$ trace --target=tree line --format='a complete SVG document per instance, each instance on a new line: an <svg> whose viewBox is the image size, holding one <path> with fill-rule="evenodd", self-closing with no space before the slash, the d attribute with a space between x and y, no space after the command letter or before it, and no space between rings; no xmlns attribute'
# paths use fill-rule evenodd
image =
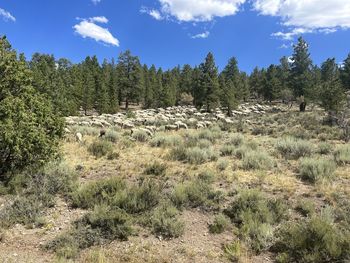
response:
<svg viewBox="0 0 350 263"><path fill-rule="evenodd" d="M300 110L304 111L307 103L312 102L320 104L328 111L335 111L339 110L345 98L345 91L350 90L350 54L341 66L337 64L334 58L327 59L320 67L313 64L310 56L308 44L300 36L291 57L282 57L279 64L260 69L256 67L250 75L240 70L236 58L231 58L225 68L220 73L216 65L213 54L209 53L202 64L194 67L187 64L182 67L178 66L172 69L164 70L153 65L149 66L141 64L140 59L129 51L121 53L116 62L113 58L110 62L105 59L101 65L96 56L88 57L80 63L74 64L67 59L63 58L56 60L53 55L35 53L30 60L26 62L33 75L33 85L35 89L49 98L53 103L55 109L63 115L75 115L80 109L87 113L92 110L102 113L115 113L120 110L122 104L128 111L130 103L136 103L144 108L166 107L175 105L192 104L199 108L204 107L208 112L220 106L226 109L228 114L241 102L252 98L260 100L272 101L278 99L287 102L298 100L300 104Z"/></svg>

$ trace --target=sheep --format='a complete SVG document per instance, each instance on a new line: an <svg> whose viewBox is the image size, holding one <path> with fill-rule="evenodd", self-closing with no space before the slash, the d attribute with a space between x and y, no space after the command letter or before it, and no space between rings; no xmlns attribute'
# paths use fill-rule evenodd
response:
<svg viewBox="0 0 350 263"><path fill-rule="evenodd" d="M76 141L79 143L82 143L83 141L83 135L79 132L75 134Z"/></svg>

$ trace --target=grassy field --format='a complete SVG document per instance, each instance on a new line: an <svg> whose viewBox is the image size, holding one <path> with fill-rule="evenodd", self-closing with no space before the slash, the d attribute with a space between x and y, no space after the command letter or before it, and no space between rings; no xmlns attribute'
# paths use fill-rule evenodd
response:
<svg viewBox="0 0 350 263"><path fill-rule="evenodd" d="M99 130L75 128L83 134L83 143L76 142L73 134L67 134L62 144L62 152L60 160L47 166L40 174L20 174L8 184L0 188L0 261L9 262L345 262L350 256L350 145L343 142L341 129L321 124L324 113L319 111L300 113L295 110L255 117L247 116L230 125L215 125L207 129L158 132L151 138L144 134L130 136L130 132L111 128L103 139L96 138Z"/></svg>

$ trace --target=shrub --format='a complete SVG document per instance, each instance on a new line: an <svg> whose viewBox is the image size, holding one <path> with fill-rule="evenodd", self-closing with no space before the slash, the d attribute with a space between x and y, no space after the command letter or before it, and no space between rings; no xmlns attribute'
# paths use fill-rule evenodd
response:
<svg viewBox="0 0 350 263"><path fill-rule="evenodd" d="M84 208L91 208L97 205L105 204L125 210L126 212L134 214L144 212L150 210L156 206L160 200L161 192L160 186L156 182L149 180L145 180L138 185L134 185L130 187L126 186L125 182L118 178L112 178L110 179L102 180L88 184L82 187L72 195L72 206Z"/></svg>
<svg viewBox="0 0 350 263"><path fill-rule="evenodd" d="M28 226L31 224L35 226L38 219L42 216L44 207L39 198L32 196L27 197L18 197L10 204L4 207L0 211L0 227L8 228L15 224L22 224Z"/></svg>
<svg viewBox="0 0 350 263"><path fill-rule="evenodd" d="M285 217L286 207L280 200L268 199L267 197L257 190L245 190L240 192L238 196L225 211L226 215L228 215L233 221L235 223L239 225L244 223L244 220L248 218L250 214L253 218L257 218L260 222L273 224L278 223Z"/></svg>
<svg viewBox="0 0 350 263"><path fill-rule="evenodd" d="M208 148L212 146L212 142L206 139L200 139L197 144L199 148L204 149Z"/></svg>
<svg viewBox="0 0 350 263"><path fill-rule="evenodd" d="M224 246L224 250L225 254L231 262L240 262L239 259L243 256L241 255L247 254L247 252L245 246L238 240L236 240L229 244L225 245Z"/></svg>
<svg viewBox="0 0 350 263"><path fill-rule="evenodd" d="M166 164L157 162L155 162L152 164L147 166L144 172L147 175L164 176L166 172L167 166Z"/></svg>
<svg viewBox="0 0 350 263"><path fill-rule="evenodd" d="M79 250L91 247L91 246L98 245L117 239L126 240L133 232L128 215L120 210L111 210L105 206L97 206L93 211L74 223L73 229L57 237L53 240L45 244L45 248L55 252L58 256L66 258L73 258L77 256Z"/></svg>
<svg viewBox="0 0 350 263"><path fill-rule="evenodd" d="M72 204L74 207L87 208L92 208L96 205L105 204L111 204L115 195L119 192L123 191L126 187L125 182L118 178L113 177L109 179L101 180L84 185L72 194Z"/></svg>
<svg viewBox="0 0 350 263"><path fill-rule="evenodd" d="M198 178L199 180L208 184L210 184L214 182L215 181L215 177L216 177L214 172L211 170L207 170L202 172L198 175Z"/></svg>
<svg viewBox="0 0 350 263"><path fill-rule="evenodd" d="M247 147L247 145L243 145L241 146L235 150L235 156L239 159L243 159L246 154L251 152L252 151L251 148Z"/></svg>
<svg viewBox="0 0 350 263"><path fill-rule="evenodd" d="M231 156L235 155L236 147L232 145L231 145L226 144L222 146L220 150L221 155L224 156Z"/></svg>
<svg viewBox="0 0 350 263"><path fill-rule="evenodd" d="M199 180L194 180L177 185L173 191L170 197L171 201L173 202L176 207L180 208L184 206L195 207L212 207L216 205L220 202L222 198L222 194L219 192L215 192L209 184L203 181Z"/></svg>
<svg viewBox="0 0 350 263"><path fill-rule="evenodd" d="M243 145L244 140L244 136L242 134L238 133L233 133L235 134L230 134L229 138L228 139L228 143L229 145L240 146L242 143Z"/></svg>
<svg viewBox="0 0 350 263"><path fill-rule="evenodd" d="M146 142L149 138L149 137L146 131L141 130L137 130L133 132L132 137L134 139L140 142Z"/></svg>
<svg viewBox="0 0 350 263"><path fill-rule="evenodd" d="M215 216L213 223L209 225L209 229L210 233L217 234L219 234L225 231L228 227L230 223L229 219L224 215L222 214L218 214L220 215Z"/></svg>
<svg viewBox="0 0 350 263"><path fill-rule="evenodd" d="M252 170L250 169L256 170L273 168L274 162L271 156L269 156L266 152L260 151L248 151L243 157L242 161L242 165L243 169L248 170Z"/></svg>
<svg viewBox="0 0 350 263"><path fill-rule="evenodd" d="M158 183L152 180L146 180L137 185L132 186L128 189L124 189L124 191L120 192L115 196L113 201L112 206L120 208L131 214L136 214L145 212L150 210L157 206L159 202L161 197L161 193L162 189Z"/></svg>
<svg viewBox="0 0 350 263"><path fill-rule="evenodd" d="M311 155L313 148L312 144L309 142L304 140L300 140L293 137L285 137L285 138L278 140L276 144L276 148L279 153L284 157L288 159L298 159L301 157L306 157Z"/></svg>
<svg viewBox="0 0 350 263"><path fill-rule="evenodd" d="M158 134L150 141L150 145L153 147L168 147L177 146L182 144L182 140L181 136L177 135L168 135Z"/></svg>
<svg viewBox="0 0 350 263"><path fill-rule="evenodd" d="M306 217L307 216L312 216L315 212L315 203L310 200L299 200L298 204L297 205L296 210L302 214L302 215Z"/></svg>
<svg viewBox="0 0 350 263"><path fill-rule="evenodd" d="M113 146L110 142L102 140L96 140L88 147L88 151L97 158L100 158L107 155L108 154L113 151Z"/></svg>
<svg viewBox="0 0 350 263"><path fill-rule="evenodd" d="M22 171L30 167L41 167L57 155L59 144L63 134L64 121L54 109L50 101L33 87L33 82L32 75L27 63L23 62L12 48L6 37L0 37L0 73L1 77L0 100L0 180L4 180L3 176L8 173Z"/></svg>
<svg viewBox="0 0 350 263"><path fill-rule="evenodd" d="M183 161L187 162L191 164L201 164L209 161L213 161L217 160L218 156L218 154L212 149L214 148L201 149L198 147L189 148L187 149L183 146L178 146L180 147L173 148L170 153L170 157L174 160Z"/></svg>
<svg viewBox="0 0 350 263"><path fill-rule="evenodd" d="M333 146L331 144L323 142L324 143L320 143L318 146L318 153L323 155L327 155L327 154L331 153Z"/></svg>
<svg viewBox="0 0 350 263"><path fill-rule="evenodd" d="M177 218L178 211L175 207L170 204L165 204L155 209L151 218L152 233L165 238L176 238L182 235L184 231L184 223Z"/></svg>
<svg viewBox="0 0 350 263"><path fill-rule="evenodd" d="M219 161L218 159L217 165L216 165L219 170L222 171L226 170L227 166L228 168L229 162L225 159L220 159Z"/></svg>
<svg viewBox="0 0 350 263"><path fill-rule="evenodd" d="M336 169L336 165L334 161L325 159L307 158L305 158L301 160L299 169L300 175L303 180L309 181L313 183L324 179L328 179L332 178Z"/></svg>
<svg viewBox="0 0 350 263"><path fill-rule="evenodd" d="M203 149L197 148L199 147L193 147L195 148L190 148L186 150L186 161L192 164L200 164L204 163L208 161L212 161L217 160L218 157L216 152L214 152L213 148Z"/></svg>
<svg viewBox="0 0 350 263"><path fill-rule="evenodd" d="M198 136L199 139L204 139L208 140L212 142L215 142L215 140L221 138L222 134L220 129L217 129L213 127L214 128L208 129L203 129L199 131Z"/></svg>
<svg viewBox="0 0 350 263"><path fill-rule="evenodd" d="M344 145L339 147L338 147L334 155L335 159L335 160L338 164L343 165L350 164L350 145Z"/></svg>
<svg viewBox="0 0 350 263"><path fill-rule="evenodd" d="M120 156L121 155L117 152L109 152L107 156L107 159L110 160L114 160L119 158Z"/></svg>
<svg viewBox="0 0 350 263"><path fill-rule="evenodd" d="M9 227L17 223L37 226L41 224L41 217L45 209L54 205L56 195L59 194L64 197L70 195L70 192L76 187L76 174L63 162L54 162L47 165L38 171L34 172L26 172L21 177L23 181L21 181L23 189L18 191L22 193L17 196L14 200L0 210L0 226ZM11 180L10 185L13 184Z"/></svg>
<svg viewBox="0 0 350 263"><path fill-rule="evenodd" d="M303 220L298 223L290 223L284 226L278 233L278 240L274 248L279 254L277 261L282 263L289 262L308 262L312 263L325 262L345 262L344 260L348 259L350 255L350 239L349 232L340 230L335 224L326 219L321 216L315 216L311 218Z"/></svg>
<svg viewBox="0 0 350 263"><path fill-rule="evenodd" d="M225 214L229 216L234 223L239 227L239 234L250 246L255 252L259 252L271 245L273 238L273 226L286 217L286 206L279 200L268 199L261 193L255 190L247 190L240 193L230 206L225 210Z"/></svg>
<svg viewBox="0 0 350 263"><path fill-rule="evenodd" d="M104 139L110 142L115 143L118 141L120 136L119 135L116 131L112 130L107 130L106 135L105 133Z"/></svg>

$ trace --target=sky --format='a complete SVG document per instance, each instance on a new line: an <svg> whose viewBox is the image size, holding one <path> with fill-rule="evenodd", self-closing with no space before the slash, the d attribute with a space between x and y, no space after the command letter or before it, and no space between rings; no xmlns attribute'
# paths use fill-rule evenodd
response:
<svg viewBox="0 0 350 263"><path fill-rule="evenodd" d="M291 56L294 44L299 36L303 36L309 44L312 58L315 64L319 64L331 57L335 57L339 63L345 59L350 52L350 0L173 0L0 0L0 35L6 35L14 48L26 55L29 60L34 52L52 54L57 58L67 58L76 63L82 61L87 55L97 55L99 60L117 58L120 53L129 49L135 55L139 56L142 63L167 69L180 65L189 64L193 66L201 63L208 52L212 52L221 71L229 59L234 56L238 59L240 70L251 72L255 66L267 67L271 64L278 64L281 56Z"/></svg>

